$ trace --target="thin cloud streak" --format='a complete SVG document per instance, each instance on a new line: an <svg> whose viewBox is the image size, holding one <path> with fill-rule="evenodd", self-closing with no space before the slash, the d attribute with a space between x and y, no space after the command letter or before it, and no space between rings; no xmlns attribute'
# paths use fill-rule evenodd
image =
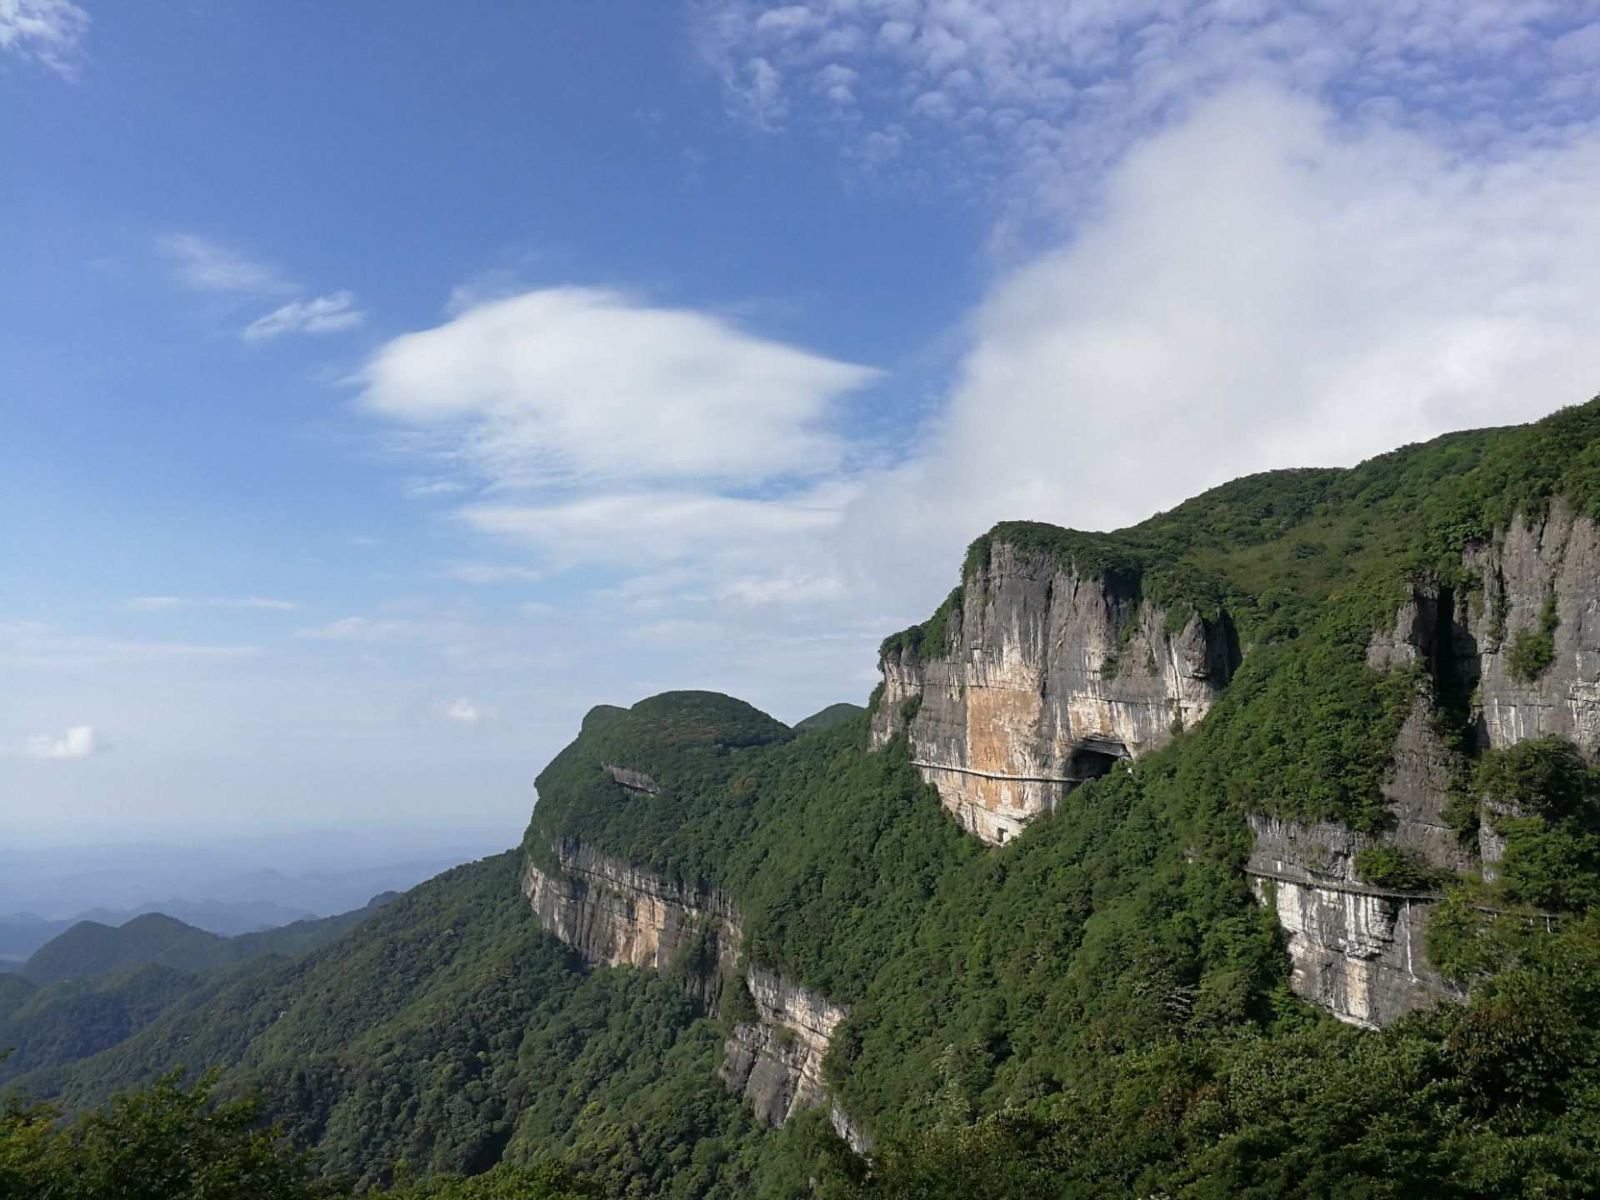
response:
<svg viewBox="0 0 1600 1200"><path fill-rule="evenodd" d="M193 609L226 609L276 611L285 612L295 610L299 606L291 601L265 597L226 597L154 595L133 598L126 604L129 609L140 612L157 612Z"/></svg>
<svg viewBox="0 0 1600 1200"><path fill-rule="evenodd" d="M255 320L242 331L241 336L246 341L268 340L288 334L319 334L345 331L356 327L364 321L366 315L356 307L354 293L344 291L305 300L292 301Z"/></svg>
<svg viewBox="0 0 1600 1200"><path fill-rule="evenodd" d="M177 280L193 290L261 297L293 292L297 285L283 275L277 267L257 261L215 240L194 233L173 233L158 239L159 248L168 259Z"/></svg>

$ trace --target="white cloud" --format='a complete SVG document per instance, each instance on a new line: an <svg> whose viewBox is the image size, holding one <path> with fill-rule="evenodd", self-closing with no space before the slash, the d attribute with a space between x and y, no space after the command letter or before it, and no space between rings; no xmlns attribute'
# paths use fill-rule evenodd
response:
<svg viewBox="0 0 1600 1200"><path fill-rule="evenodd" d="M1316 105L1274 89L1254 88L1222 96L1136 150L1109 180L1101 210L1072 240L1003 278L982 304L943 422L910 461L872 482L846 521L844 536L863 560L936 593L925 566L931 557L949 581L960 544L998 519L1026 517L1087 528L1118 527L1240 474L1290 465L1343 464L1451 429L1529 420L1600 390L1600 363L1594 356L1592 301L1600 287L1600 137L1489 160L1459 157L1417 133L1378 128L1353 137Z"/></svg>
<svg viewBox="0 0 1600 1200"><path fill-rule="evenodd" d="M353 293L345 291L305 300L292 301L255 320L243 330L241 336L246 340L264 340L290 333L316 334L342 331L358 326L364 319L364 313L356 307Z"/></svg>
<svg viewBox="0 0 1600 1200"><path fill-rule="evenodd" d="M91 22L88 13L68 0L0 0L0 50L35 60L65 78L75 78L81 55L80 46Z"/></svg>
<svg viewBox="0 0 1600 1200"><path fill-rule="evenodd" d="M490 585L517 582L533 582L543 578L545 573L527 567L505 564L462 563L454 565L445 571L446 577L465 583L477 585Z"/></svg>
<svg viewBox="0 0 1600 1200"><path fill-rule="evenodd" d="M744 553L765 547L774 554L798 536L819 536L836 527L849 493L836 486L775 500L746 499L702 491L670 490L595 494L541 505L487 504L465 506L460 514L473 528L540 547L558 561L652 564L692 555Z"/></svg>
<svg viewBox="0 0 1600 1200"><path fill-rule="evenodd" d="M155 595L136 597L128 602L127 607L135 611L148 612L170 611L188 609L230 609L276 611L291 611L298 607L294 602L266 597L221 597Z"/></svg>
<svg viewBox="0 0 1600 1200"><path fill-rule="evenodd" d="M641 305L604 290L564 288L531 292L471 308L436 328L394 339L373 356L364 373L362 404L373 413L436 433L449 454L465 457L492 481L505 486L603 480L657 482L688 478L748 482L785 474L817 474L837 465L844 447L828 426L837 398L872 379L876 372L749 335L705 313Z"/></svg>
<svg viewBox="0 0 1600 1200"><path fill-rule="evenodd" d="M809 0L775 9L761 0L709 0L698 9L702 52L724 82L731 107L763 128L810 123L840 136L856 157L882 163L888 138L912 128L920 164L943 163L945 184L962 189L978 179L1006 201L1060 200L1068 180L1092 183L1131 145L1151 132L1183 120L1196 104L1242 83L1266 83L1314 96L1336 97L1346 115L1398 120L1460 148L1524 143L1591 126L1600 112L1600 77L1591 69L1597 41L1591 0L1484 3L1480 0L1347 0L1343 3L1137 0L984 0ZM840 122L831 104L807 111L807 95L834 96L830 79L849 69L850 118Z"/></svg>
<svg viewBox="0 0 1600 1200"><path fill-rule="evenodd" d="M29 737L22 752L26 757L42 760L69 760L86 758L96 753L100 748L94 727L87 725L72 726L59 735L44 734Z"/></svg>
<svg viewBox="0 0 1600 1200"><path fill-rule="evenodd" d="M484 707L465 698L457 698L439 705L437 710L439 717L448 722L470 726L476 725L488 719L492 714Z"/></svg>
<svg viewBox="0 0 1600 1200"><path fill-rule="evenodd" d="M159 247L172 264L175 275L186 286L201 291L259 296L284 294L295 290L295 284L272 265L256 261L217 241L192 233L175 233L159 238Z"/></svg>

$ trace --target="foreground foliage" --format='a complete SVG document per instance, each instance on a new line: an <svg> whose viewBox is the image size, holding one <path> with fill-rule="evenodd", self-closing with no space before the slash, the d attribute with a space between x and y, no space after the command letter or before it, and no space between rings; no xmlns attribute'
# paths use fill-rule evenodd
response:
<svg viewBox="0 0 1600 1200"><path fill-rule="evenodd" d="M11 1200L334 1200L354 1195L348 1183L317 1177L308 1159L287 1144L279 1127L263 1125L259 1098L217 1102L214 1074L187 1088L174 1071L143 1090L125 1094L65 1125L57 1108L12 1101L0 1110L0 1199ZM393 1200L590 1200L601 1193L559 1163L547 1160L525 1168L500 1167L473 1179L439 1178L384 1193Z"/></svg>

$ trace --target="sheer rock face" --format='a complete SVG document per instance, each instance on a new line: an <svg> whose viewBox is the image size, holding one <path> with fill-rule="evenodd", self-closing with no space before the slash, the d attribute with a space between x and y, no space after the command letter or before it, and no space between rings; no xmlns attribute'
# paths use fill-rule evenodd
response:
<svg viewBox="0 0 1600 1200"><path fill-rule="evenodd" d="M1569 505L1557 499L1544 519L1531 522L1518 516L1503 533L1465 553L1464 565L1477 584L1468 590L1420 585L1399 611L1394 627L1373 640L1368 661L1379 668L1420 664L1428 670L1442 696L1455 696L1471 708L1472 732L1481 748L1501 748L1529 738L1553 735L1571 740L1590 758L1600 757L1600 533L1590 518L1574 516ZM1520 639L1539 632L1549 604L1556 620L1551 663L1531 679L1519 678L1511 667L1511 651Z"/></svg>
<svg viewBox="0 0 1600 1200"><path fill-rule="evenodd" d="M992 844L1005 841L1077 783L1104 773L1113 761L1155 749L1202 718L1230 677L1238 656L1229 626L1192 616L1175 632L1166 613L1140 598L1135 581L1078 575L1047 554L1021 553L1003 544L993 547L988 563L965 579L960 608L950 614L948 648L891 648L880 661L885 687L872 722L873 745L882 745L905 727L913 760L963 827Z"/></svg>
<svg viewBox="0 0 1600 1200"><path fill-rule="evenodd" d="M1439 704L1455 710L1471 748L1482 751L1549 734L1569 739L1591 760L1600 758L1600 539L1594 523L1558 500L1542 521L1515 520L1502 534L1464 555L1464 565L1478 583L1467 589L1421 584L1398 610L1393 627L1373 637L1366 660L1376 669L1419 669ZM1435 869L1493 877L1505 847L1494 820L1515 811L1491 807L1482 812L1477 842L1464 843L1444 817L1452 781L1462 762L1439 731L1440 713L1420 694L1397 738L1384 791L1394 817L1393 828L1375 839L1333 824L1308 825L1251 818L1257 841L1247 869L1259 897L1273 904L1288 938L1295 992L1349 1021L1373 1027L1462 991L1428 966L1423 948L1431 895L1386 893L1357 880L1352 861L1361 848L1381 842L1407 848ZM1552 606L1555 622L1551 663L1532 679L1517 677L1508 660L1517 639L1540 631Z"/></svg>
<svg viewBox="0 0 1600 1200"><path fill-rule="evenodd" d="M1476 652L1473 677L1479 692L1478 732L1486 745L1498 748L1529 738L1554 734L1572 741L1591 759L1600 756L1600 535L1591 519L1573 516L1570 506L1557 501L1545 519L1531 523L1518 518L1502 536L1466 556L1468 566L1482 577L1482 593L1459 607L1469 649ZM1553 633L1554 655L1548 667L1531 680L1517 679L1508 660L1518 638L1539 631L1548 600L1553 602L1557 623Z"/></svg>
<svg viewBox="0 0 1600 1200"><path fill-rule="evenodd" d="M822 1070L833 1033L849 1010L771 971L752 965L740 972L741 922L732 901L717 889L685 887L607 856L582 843L565 838L553 846L560 869L550 872L529 860L523 874L523 892L542 928L573 948L590 964L638 967L678 979L708 1010L718 1007L724 985L746 986L757 1015L753 1022L738 1024L726 1043L722 1077L731 1089L744 1097L763 1121L780 1126L799 1110L826 1102L834 1128L859 1151L869 1142L831 1098Z"/></svg>
<svg viewBox="0 0 1600 1200"><path fill-rule="evenodd" d="M725 1060L722 1073L730 1088L744 1096L759 1118L772 1125L781 1125L799 1110L827 1102L829 1097L822 1067L835 1029L848 1015L848 1010L770 971L752 967L746 974L746 984L757 1013L756 1021L738 1024L725 1045Z"/></svg>
<svg viewBox="0 0 1600 1200"><path fill-rule="evenodd" d="M731 900L713 889L683 887L610 858L581 843L564 839L554 847L561 871L548 873L529 861L524 873L524 894L541 926L592 963L648 969L667 977L679 964L697 968L683 973L700 1000L714 1006L723 980L734 975L742 932Z"/></svg>
<svg viewBox="0 0 1600 1200"><path fill-rule="evenodd" d="M1301 823L1254 815L1249 819L1256 841L1246 869L1257 898L1274 909L1287 938L1292 989L1303 998L1324 1007L1340 1020L1375 1029L1413 1010L1429 1007L1442 999L1460 999L1464 992L1433 969L1425 956L1427 918L1433 898L1364 885L1354 870L1354 855L1381 840L1333 823Z"/></svg>

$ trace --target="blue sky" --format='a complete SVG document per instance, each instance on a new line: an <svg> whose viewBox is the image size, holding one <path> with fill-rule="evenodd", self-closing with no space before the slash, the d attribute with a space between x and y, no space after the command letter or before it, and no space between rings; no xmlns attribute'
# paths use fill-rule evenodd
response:
<svg viewBox="0 0 1600 1200"><path fill-rule="evenodd" d="M1591 299L1600 283L1600 25L1590 4L1145 2L877 0L460 6L194 2L153 6L0 0L0 503L0 678L0 831L19 843L389 827L516 834L532 799L531 779L591 706L693 685L733 691L787 719L871 689L876 640L935 605L971 536L1007 516L1111 528L1247 470L1359 458L1452 427L1532 418L1597 391Z"/></svg>

